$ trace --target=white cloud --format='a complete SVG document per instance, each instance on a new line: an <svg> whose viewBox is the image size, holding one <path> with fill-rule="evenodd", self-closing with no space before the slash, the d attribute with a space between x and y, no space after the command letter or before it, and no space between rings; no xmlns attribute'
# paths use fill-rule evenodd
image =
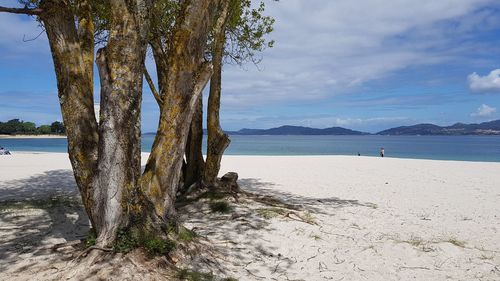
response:
<svg viewBox="0 0 500 281"><path fill-rule="evenodd" d="M0 13L0 50L2 50L2 58L7 58L18 59L28 54L45 55L50 56L48 41L46 35L35 20L27 16L10 14L4 13Z"/></svg>
<svg viewBox="0 0 500 281"><path fill-rule="evenodd" d="M496 69L491 71L487 76L481 76L474 72L468 76L468 80L470 89L474 92L478 92L482 93L487 92L491 93L492 92L500 92L500 69Z"/></svg>
<svg viewBox="0 0 500 281"><path fill-rule="evenodd" d="M496 108L488 106L489 105L483 104L477 109L478 110L470 115L473 117L479 117L481 118L490 117L496 112Z"/></svg>
<svg viewBox="0 0 500 281"><path fill-rule="evenodd" d="M275 31L270 37L276 40L275 47L265 51L260 67L263 71L257 71L251 65L246 72L233 66L225 67L223 89L222 103L233 106L249 106L279 102L311 100L320 100L335 94L350 92L363 87L368 82L383 78L409 67L434 64L453 61L474 49L472 45L482 43L472 40L464 40L478 31L497 26L499 21L489 13L481 10L487 4L498 5L498 2L487 0L405 0L391 1L359 0L355 1L347 0L288 0L268 3L268 13L276 18Z"/></svg>

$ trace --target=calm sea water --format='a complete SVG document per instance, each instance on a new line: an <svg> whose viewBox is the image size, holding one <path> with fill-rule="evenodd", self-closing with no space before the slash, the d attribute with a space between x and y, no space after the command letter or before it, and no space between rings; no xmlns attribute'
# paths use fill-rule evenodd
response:
<svg viewBox="0 0 500 281"><path fill-rule="evenodd" d="M377 156L381 147L385 148L386 157L450 160L485 161L500 162L500 136L231 136L232 142L225 154L232 155L355 155L359 153L364 156ZM66 152L67 139L0 139L0 145L12 151ZM143 136L142 145L142 150L146 152L150 151L154 136Z"/></svg>

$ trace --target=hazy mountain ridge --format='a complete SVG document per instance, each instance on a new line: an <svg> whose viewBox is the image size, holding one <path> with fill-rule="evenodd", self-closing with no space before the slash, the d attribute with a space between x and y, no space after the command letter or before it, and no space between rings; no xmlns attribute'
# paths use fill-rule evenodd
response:
<svg viewBox="0 0 500 281"><path fill-rule="evenodd" d="M496 120L477 124L471 124L457 123L450 126L440 126L433 124L418 124L410 126L403 126L391 128L374 134L376 135L500 135L500 120ZM340 127L333 127L321 129L301 126L284 125L279 127L267 129L254 129L244 128L237 131L226 131L227 134L232 135L372 135L369 133L363 132ZM142 135L155 135L154 131ZM207 133L206 128L202 131L206 135Z"/></svg>
<svg viewBox="0 0 500 281"><path fill-rule="evenodd" d="M322 129L313 128L300 126L294 126L286 125L275 128L265 129L249 129L245 128L238 131L231 131L226 133L233 135L366 135L370 133L368 133L352 130L340 127L333 127Z"/></svg>
<svg viewBox="0 0 500 281"><path fill-rule="evenodd" d="M449 126L440 126L432 124L419 124L411 126L402 126L389 129L376 133L379 135L500 135L500 120L496 120L494 121L485 122L477 124L471 124L457 123L453 125Z"/></svg>

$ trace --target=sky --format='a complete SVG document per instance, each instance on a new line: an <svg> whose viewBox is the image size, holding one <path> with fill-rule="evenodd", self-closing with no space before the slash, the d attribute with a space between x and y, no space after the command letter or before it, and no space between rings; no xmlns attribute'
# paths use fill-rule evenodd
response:
<svg viewBox="0 0 500 281"><path fill-rule="evenodd" d="M240 66L226 65L223 72L221 116L222 127L226 130L237 130L243 128L268 128L284 125L296 125L320 128L339 126L362 131L375 132L392 127L422 123L449 125L459 122L476 123L500 119L500 20L500 1L494 0L284 0L277 2L266 0L266 14L276 19L275 30L269 37L275 41L274 47L260 54L262 61L257 67L251 64ZM0 13L0 121L16 118L41 124L61 120L54 69L46 36L32 17ZM142 110L142 132L155 132L158 124L158 108L150 91L145 86ZM14 0L0 0L0 6L18 6ZM149 57L146 65L155 74L153 61ZM95 79L96 104L99 90L98 79ZM206 106L207 94L205 90L204 99Z"/></svg>

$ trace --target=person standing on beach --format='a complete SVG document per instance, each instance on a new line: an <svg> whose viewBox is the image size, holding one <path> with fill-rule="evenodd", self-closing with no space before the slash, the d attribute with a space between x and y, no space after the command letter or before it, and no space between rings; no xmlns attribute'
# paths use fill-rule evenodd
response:
<svg viewBox="0 0 500 281"><path fill-rule="evenodd" d="M385 152L383 146L380 150L380 156L383 157L384 157Z"/></svg>

